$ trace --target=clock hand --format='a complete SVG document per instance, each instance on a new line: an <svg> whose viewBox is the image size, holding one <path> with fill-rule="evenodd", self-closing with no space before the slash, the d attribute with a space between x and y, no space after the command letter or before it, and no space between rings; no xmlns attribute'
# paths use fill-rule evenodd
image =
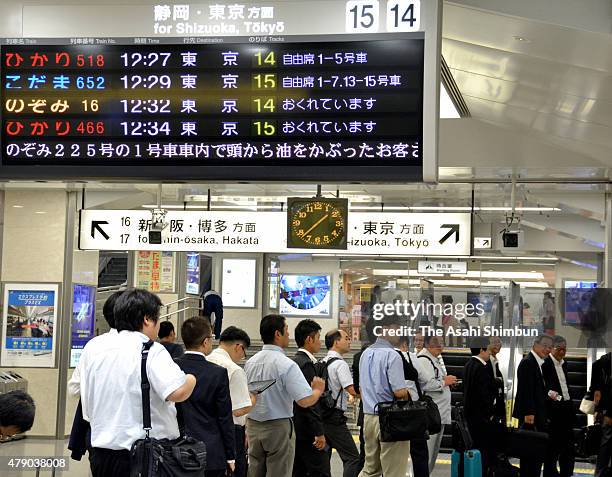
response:
<svg viewBox="0 0 612 477"><path fill-rule="evenodd" d="M303 235L304 236L308 235L311 231L315 229L318 225L329 217L329 214L327 214L320 219L307 230Z"/></svg>

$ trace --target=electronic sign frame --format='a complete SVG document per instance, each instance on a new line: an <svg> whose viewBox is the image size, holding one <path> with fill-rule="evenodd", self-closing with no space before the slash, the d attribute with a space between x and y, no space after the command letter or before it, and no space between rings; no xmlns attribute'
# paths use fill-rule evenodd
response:
<svg viewBox="0 0 612 477"><path fill-rule="evenodd" d="M292 35L290 30L281 36L268 36L196 38L197 45L186 44L186 38L158 37L152 38L93 38L88 45L76 44L74 38L27 38L22 46L9 39L1 40L2 111L5 119L2 123L0 179L82 179L207 181L212 180L341 182L346 181L374 182L437 181L437 171L441 20L441 1L411 2L420 6L420 31L406 32L389 31L389 11L387 15L387 32L383 29L385 9L397 8L408 0L369 1L378 5L380 15L378 31L361 28L368 18L366 0L346 1L347 33ZM418 80L422 83L419 105L394 116L384 107L392 107L391 89L379 113L352 117L345 111L321 111L320 116L309 110L298 115L286 110L279 115L280 100L291 96L289 89L277 94L276 117L270 110L259 122L249 115L239 138L231 140L243 149L256 132L260 156L227 158L229 147L218 148L197 160L181 155L181 132L177 128L180 114L175 103L179 90L174 87L181 71L164 71L162 52L174 53L173 59L190 50L208 52L222 48L259 53L265 63L265 52L275 51L278 57L287 51L310 51L323 56L336 44L339 53L352 53L394 41L413 47L420 42L423 58ZM27 144L40 141L29 134L19 139L22 130L32 132L37 113L30 110L22 128L18 127L15 112L21 106L9 85L30 86L31 63L20 83L6 76L16 57L7 58L6 53L28 52L32 56L37 48L54 56L67 52L72 61L86 62L83 71L67 70L69 81L83 89L67 91L88 109L60 117L57 109L51 114L41 135L50 134L50 156L44 148L34 150ZM325 64L314 65L310 71L302 70L301 79L313 76L321 88L303 94L303 100L316 99L322 109L322 93L329 89L332 102L350 100L344 88L339 95L333 89L338 81L346 87L363 80L360 99L366 99L366 81L374 82L374 88L385 88L393 72L374 62L368 71L354 67L325 72ZM143 137L151 144L174 144L167 159L145 156L140 148L117 149L118 131L134 145ZM197 121L196 141L207 141L208 146L232 144L219 141L219 127L209 116ZM254 90L257 73L243 64L236 67L249 72L251 84L238 88L237 97L261 92L260 107L266 108L266 89ZM409 128L411 113L421 123L417 157L412 156L411 136L405 137L403 127ZM25 108L45 94L45 85L36 85L24 95ZM100 98L95 107L101 109L109 94L115 102L96 120L90 97ZM311 156L299 155L297 151L311 146L319 151L319 138L330 146ZM114 70L96 69L96 62L107 53L114 64ZM273 125L276 134L282 129L283 133L270 142L272 152L262 153ZM172 119L166 122L152 113L170 107ZM61 134L74 135L73 141L57 148ZM113 155L106 157L102 144L115 142ZM58 63L45 72L55 80L59 76ZM48 107L61 98L56 91L49 91ZM349 10L364 14L349 26ZM261 70L259 88L265 87L267 70ZM351 138L349 131L357 121L361 131ZM281 156L288 144L291 151L290 160ZM117 70L117 58L123 58L125 69ZM158 94L166 84L169 94L166 98ZM376 122L379 129L366 129L366 123ZM110 90L95 91L105 83L111 86ZM299 131L291 136L286 122ZM277 85L289 76L278 73ZM163 136L170 136L169 141L156 141ZM118 103L123 103L124 111L117 111ZM141 95L132 95L140 88ZM408 148L398 147L407 142ZM395 140L395 145L384 142Z"/></svg>

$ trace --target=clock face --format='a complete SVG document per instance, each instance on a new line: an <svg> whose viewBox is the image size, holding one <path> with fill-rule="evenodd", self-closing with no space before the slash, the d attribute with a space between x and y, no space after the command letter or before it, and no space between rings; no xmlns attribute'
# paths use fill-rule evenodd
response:
<svg viewBox="0 0 612 477"><path fill-rule="evenodd" d="M288 200L288 235L287 240L289 248L346 249L346 241L348 201L344 199L326 199L320 198L310 199L294 198Z"/></svg>

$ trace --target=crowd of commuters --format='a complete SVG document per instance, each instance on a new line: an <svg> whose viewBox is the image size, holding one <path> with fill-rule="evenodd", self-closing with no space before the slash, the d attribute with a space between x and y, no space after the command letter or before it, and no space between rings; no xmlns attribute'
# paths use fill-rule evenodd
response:
<svg viewBox="0 0 612 477"><path fill-rule="evenodd" d="M334 449L342 460L343 477L406 477L411 459L413 477L431 476L439 453L444 427L451 424L451 388L463 384L465 419L476 449L482 453L482 476L494 476L503 452L498 434L506 424L506 388L499 361L501 341L497 338L471 342L471 356L464 368L463 383L448 372L442 356L444 341L438 336L417 336L413 342L395 332L403 325L395 316L385 316L377 324L382 333L376 338L368 327L369 341L353 359L352 369L344 358L350 350L350 336L337 328L321 336L321 325L307 318L296 325L294 337L299 349L294 356L286 356L291 337L285 317L267 314L259 323L263 348L241 366L252 340L245 331L231 325L220 333L218 346L213 350L214 330L206 317L187 318L179 330L184 348L176 342L176 331L169 322L160 323L160 299L148 291L133 289L111 295L102 310L111 330L89 341L69 383L69 391L81 397L71 437L71 449L88 453L92 476L130 476L130 450L135 441L144 438L141 381L142 347L150 346L145 368L150 385L151 437L173 439L185 434L207 444L206 476L272 477L283 476L331 477L331 457ZM569 391L567 366L564 360L567 344L562 337L541 335L518 367L513 415L521 426L549 433L548 452L521 459L519 472L526 477L539 476L543 468L545 477L570 477L574 471L573 428L575 413ZM377 405L395 400L419 400L426 393L439 409L442 426L441 432L410 441L387 442L382 439ZM601 477L610 464L612 440L612 359L609 353L595 363L592 387L605 427L596 475ZM3 436L30 429L34 419L34 403L26 393L0 395L0 432ZM358 397L360 405L358 447L345 419L346 407ZM317 359L323 342L328 352L323 359Z"/></svg>

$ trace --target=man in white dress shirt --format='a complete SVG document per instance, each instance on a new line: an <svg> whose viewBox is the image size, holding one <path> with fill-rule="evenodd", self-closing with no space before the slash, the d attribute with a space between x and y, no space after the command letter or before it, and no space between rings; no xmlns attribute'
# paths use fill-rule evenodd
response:
<svg viewBox="0 0 612 477"><path fill-rule="evenodd" d="M81 391L84 415L88 416L91 426L90 466L93 477L130 477L130 449L135 441L144 437L142 409L141 376L142 345L157 338L159 329L159 313L161 302L157 296L145 290L133 289L124 292L117 300L114 307L114 313L118 334L116 338L104 341L104 346L90 358L81 370ZM151 388L150 401L152 427L150 436L158 439L179 437L179 433L174 402L182 402L189 398L196 384L195 376L183 373L162 345L155 341L149 351L146 368Z"/></svg>
<svg viewBox="0 0 612 477"><path fill-rule="evenodd" d="M436 389L428 391L427 393L437 405L440 413L442 426L440 433L430 436L427 442L429 454L429 472L432 473L438 456L444 431L444 427L451 424L451 399L452 397L450 387L457 382L457 378L452 375L447 375L446 368L441 360L441 354L443 350L443 337L428 335L424 339L424 348L418 355L423 372L424 380L429 382L434 378L437 382Z"/></svg>
<svg viewBox="0 0 612 477"><path fill-rule="evenodd" d="M328 353L324 360L327 364L327 373L328 387L335 404L334 409L323 408L323 422L326 439L331 449L336 449L343 463L343 477L356 477L359 472L359 452L347 426L347 419L345 415L350 396L356 397L352 374L347 362L343 359L343 355L350 351L350 338L347 332L343 330L335 329L328 332L325 336L325 343Z"/></svg>

